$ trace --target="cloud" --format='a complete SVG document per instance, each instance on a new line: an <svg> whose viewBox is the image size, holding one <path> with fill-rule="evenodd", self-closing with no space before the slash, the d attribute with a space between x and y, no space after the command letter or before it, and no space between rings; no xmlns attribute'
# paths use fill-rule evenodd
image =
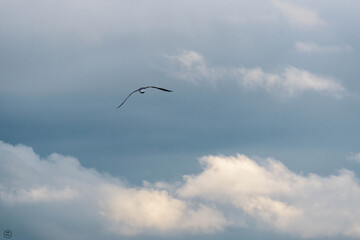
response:
<svg viewBox="0 0 360 240"><path fill-rule="evenodd" d="M279 92L287 94L289 96L293 96L301 93L305 91L327 92L338 96L345 90L339 83L332 79L316 75L307 71L303 70L291 66L289 67L285 67L282 72L278 73L268 73L264 72L261 68L254 68L252 69L242 68L235 70L235 74L241 77L240 83L243 87L248 88L265 88L269 92Z"/></svg>
<svg viewBox="0 0 360 240"><path fill-rule="evenodd" d="M246 213L269 226L281 231L306 238L311 237L345 235L360 237L360 207L359 203L360 197L360 187L357 179L353 172L346 170L341 170L338 175L323 177L313 174L305 176L294 173L287 168L280 162L273 159L267 159L261 165L244 155L228 156L208 156L201 159L204 169L199 175L189 175L184 177L185 185L177 191L180 196L191 199L197 198L219 204L227 204Z"/></svg>
<svg viewBox="0 0 360 240"><path fill-rule="evenodd" d="M348 45L342 46L321 46L313 42L299 42L299 41L295 43L296 50L300 52L301 53L305 53L309 54L314 53L334 53L348 51L352 50L352 47Z"/></svg>
<svg viewBox="0 0 360 240"><path fill-rule="evenodd" d="M226 75L226 69L220 67L210 68L206 62L205 58L200 54L194 51L190 50L181 50L178 55L165 55L165 58L169 59L171 63L173 63L176 67L178 66L180 68L170 73L174 76L180 79L187 80L197 83L205 79L213 82L218 79Z"/></svg>
<svg viewBox="0 0 360 240"><path fill-rule="evenodd" d="M65 200L75 198L78 192L68 186L63 189L55 190L48 189L47 187L42 186L42 187L27 189L17 189L10 192L0 192L0 198L9 203L20 203L43 202L49 202Z"/></svg>
<svg viewBox="0 0 360 240"><path fill-rule="evenodd" d="M284 17L287 18L292 26L297 27L306 28L311 27L322 26L326 24L324 20L321 19L315 11L287 2L283 1L274 0L273 2L275 6L279 8Z"/></svg>
<svg viewBox="0 0 360 240"><path fill-rule="evenodd" d="M271 93L286 96L296 96L306 91L323 92L339 97L345 90L343 86L335 80L327 77L320 76L304 70L291 66L285 67L281 72L275 73L269 73L265 72L259 67L252 68L238 67L227 68L221 67L210 67L202 55L194 51L183 50L178 55L166 56L175 67L170 73L171 75L180 79L187 80L199 84L202 82L209 82L213 84L218 80L229 79L235 80L237 82L245 89L256 89L261 88Z"/></svg>
<svg viewBox="0 0 360 240"><path fill-rule="evenodd" d="M201 204L195 208L188 203L170 196L168 192L164 190L150 189L142 189L132 188L126 189L113 186L107 186L103 189L105 197L101 202L102 209L101 214L107 218L110 222L112 230L120 234L137 234L145 231L169 232L180 232L178 231L208 233L220 231L228 223L222 213L211 207Z"/></svg>
<svg viewBox="0 0 360 240"><path fill-rule="evenodd" d="M326 236L347 236L360 237L360 192L359 179L350 170L341 170L337 175L321 176L315 174L303 175L292 172L282 163L273 159L265 159L258 162L244 155L228 156L205 156L199 160L204 169L196 175L185 175L182 181L176 183L166 182L149 183L145 182L143 186L128 186L118 179L107 174L83 167L75 158L54 153L45 159L40 158L31 148L21 145L14 146L0 141L0 208L4 214L0 214L0 220L5 223L11 219L16 219L15 225L25 226L40 239L48 239L54 235L58 239L88 239L89 235L99 238L114 236L116 239L120 236L159 234L168 236L177 233L188 233L207 234L221 231L230 226L234 228L253 227L265 227L296 236L311 238Z"/></svg>
<svg viewBox="0 0 360 240"><path fill-rule="evenodd" d="M33 217L43 214L46 221L38 221L39 226L33 227L45 229L53 224L67 232L66 222L81 229L89 225L98 226L92 231L109 232L116 235L127 235L142 234L147 232L158 233L189 232L209 233L220 231L227 225L227 221L223 215L216 207L203 204L197 204L179 199L171 195L165 190L146 187L127 187L121 181L106 174L99 173L95 170L84 168L76 158L54 154L45 159L41 159L31 148L21 145L13 146L0 141L0 206L12 209L10 214L15 215L24 208ZM47 232L45 238L50 239L53 233ZM0 217L2 222L7 220ZM76 219L73 214L77 215ZM61 209L61 213L57 212Z"/></svg>
<svg viewBox="0 0 360 240"><path fill-rule="evenodd" d="M359 163L360 163L360 153L350 153L348 157L348 160L353 161Z"/></svg>

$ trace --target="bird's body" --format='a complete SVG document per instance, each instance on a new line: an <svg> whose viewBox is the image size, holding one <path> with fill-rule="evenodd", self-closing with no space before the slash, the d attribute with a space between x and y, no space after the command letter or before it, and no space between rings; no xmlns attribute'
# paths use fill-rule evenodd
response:
<svg viewBox="0 0 360 240"><path fill-rule="evenodd" d="M127 100L133 93L138 92L142 94L146 93L145 92L145 89L149 88L153 88L164 91L168 92L172 92L172 90L170 90L163 88L152 86L148 86L146 87L142 87L136 90L135 90L129 94L126 98L117 108L120 108Z"/></svg>

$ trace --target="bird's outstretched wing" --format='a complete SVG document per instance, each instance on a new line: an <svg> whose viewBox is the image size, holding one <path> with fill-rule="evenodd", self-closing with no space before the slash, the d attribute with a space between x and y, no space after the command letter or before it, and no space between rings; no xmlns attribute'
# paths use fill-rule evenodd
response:
<svg viewBox="0 0 360 240"><path fill-rule="evenodd" d="M172 92L174 91L170 90L164 88L153 86L149 86L145 88L153 88L168 92Z"/></svg>
<svg viewBox="0 0 360 240"><path fill-rule="evenodd" d="M120 108L127 100L132 94L140 90L141 89L136 89L138 90L135 90L128 95L125 99L117 108Z"/></svg>

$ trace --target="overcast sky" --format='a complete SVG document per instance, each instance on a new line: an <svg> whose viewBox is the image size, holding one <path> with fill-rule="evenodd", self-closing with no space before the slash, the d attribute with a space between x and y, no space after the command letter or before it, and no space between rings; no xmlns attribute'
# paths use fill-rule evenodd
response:
<svg viewBox="0 0 360 240"><path fill-rule="evenodd" d="M175 1L154 0L138 1L108 0L48 1L0 0L0 232L10 228L14 239L44 240L51 239L263 239L360 239L360 83L359 79L360 41L360 2L356 0L342 1L275 0ZM172 93L149 89L143 94L134 93L121 108L115 109L134 89L151 85L172 89Z"/></svg>

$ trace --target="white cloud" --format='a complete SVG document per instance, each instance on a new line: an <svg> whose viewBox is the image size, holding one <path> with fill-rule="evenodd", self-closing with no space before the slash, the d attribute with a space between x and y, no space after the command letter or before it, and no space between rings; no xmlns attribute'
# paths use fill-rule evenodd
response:
<svg viewBox="0 0 360 240"><path fill-rule="evenodd" d="M360 187L357 179L353 172L346 170L340 171L338 175L323 177L313 174L306 176L299 175L291 171L280 162L269 158L262 165L243 155L238 155L233 157L217 156L208 156L201 159L204 169L199 175L184 176L185 184L178 192L182 197L191 199L196 198L217 203L226 204L243 211L269 226L294 235L305 237L311 237L345 235L360 237Z"/></svg>
<svg viewBox="0 0 360 240"><path fill-rule="evenodd" d="M291 25L295 27L299 27L303 28L306 27L310 27L321 26L326 24L318 15L315 11L287 2L283 1L274 0L273 2L275 6L279 8L283 15L289 20Z"/></svg>
<svg viewBox="0 0 360 240"><path fill-rule="evenodd" d="M223 77L226 73L225 69L219 67L211 68L207 65L205 58L200 54L194 51L188 50L181 50L178 55L165 55L165 57L171 61L175 66L181 68L174 71L170 73L170 74L178 78L191 81L195 83L200 83L198 82L205 79L208 81L214 81L218 79Z"/></svg>
<svg viewBox="0 0 360 240"><path fill-rule="evenodd" d="M0 198L7 202L11 204L16 203L47 202L58 201L72 199L78 196L77 191L73 189L68 186L63 189L56 190L52 190L45 186L36 188L24 189L21 188L13 190L13 192L0 192Z"/></svg>
<svg viewBox="0 0 360 240"><path fill-rule="evenodd" d="M183 231L198 232L203 232L208 233L220 231L228 223L222 213L213 208L203 205L196 207L191 206L188 202L183 201L170 196L168 192L164 190L148 189L144 188L142 189L130 188L126 189L113 186L105 186L102 190L105 197L101 202L102 209L101 214L109 219L113 231L122 234L137 234L146 231L173 232Z"/></svg>
<svg viewBox="0 0 360 240"><path fill-rule="evenodd" d="M335 96L339 97L345 90L342 85L335 80L327 77L320 76L292 66L286 67L279 73L268 73L263 71L260 67L252 68L239 67L235 68L213 67L208 66L204 57L200 54L194 51L190 51L182 50L179 55L165 56L175 65L175 70L171 71L170 74L175 77L197 83L209 81L208 82L215 84L217 80L230 79L237 81L244 89L253 89L262 88L271 93L278 94L285 96L295 96L303 92L307 91L322 92L329 93Z"/></svg>
<svg viewBox="0 0 360 240"><path fill-rule="evenodd" d="M179 199L169 194L166 190L162 190L146 187L130 188L117 179L92 169L87 169L81 166L77 159L56 154L52 154L46 159L41 159L31 148L21 145L13 146L0 141L0 205L11 208L14 213L25 207L33 219L40 214L45 216L46 221L38 221L38 228L46 229L48 224L57 224L59 228L66 228L66 222L70 222L72 226L83 228L89 224L99 226L93 231L109 231L113 234L125 235L151 232L156 233L191 232L209 233L220 231L228 224L226 219L216 207L203 204L196 204ZM51 238L51 231L46 238ZM55 214L61 209L61 214ZM77 215L76 219L73 214Z"/></svg>
<svg viewBox="0 0 360 240"><path fill-rule="evenodd" d="M352 47L348 45L342 46L334 46L336 45L330 46L321 46L313 42L301 42L299 41L295 43L295 45L296 49L301 53L309 53L307 54L316 53L334 53L348 51L352 50Z"/></svg>
<svg viewBox="0 0 360 240"><path fill-rule="evenodd" d="M266 226L275 230L306 238L326 236L351 236L360 237L360 191L359 180L352 171L342 170L337 174L325 177L312 174L306 176L294 173L280 162L273 159L264 160L261 164L244 155L230 156L205 156L200 161L204 168L198 175L186 175L182 182L173 183L161 182L152 184L147 182L142 186L134 187L126 186L118 179L81 166L77 159L56 154L51 155L45 159L41 159L31 148L21 145L13 146L0 141L0 208L7 213L0 215L0 221L6 222L10 219L16 219L16 224L27 227L36 233L40 231L44 239L49 239L56 233L57 239L88 239L89 234L101 237L112 235L118 238L123 235L156 234L167 235L177 233L211 233L221 231L228 226L237 227L250 227ZM254 219L257 226L250 224ZM37 221L28 221L36 217Z"/></svg>
<svg viewBox="0 0 360 240"><path fill-rule="evenodd" d="M352 161L359 163L360 163L360 153L350 153L348 157L349 160Z"/></svg>
<svg viewBox="0 0 360 240"><path fill-rule="evenodd" d="M281 73L269 73L263 72L262 68L254 68L252 69L242 68L235 70L235 74L240 76L240 84L246 88L263 88L270 92L280 92L292 96L299 94L305 91L327 92L338 96L345 90L339 83L332 79L316 75L307 71L303 70L293 67L285 67Z"/></svg>

